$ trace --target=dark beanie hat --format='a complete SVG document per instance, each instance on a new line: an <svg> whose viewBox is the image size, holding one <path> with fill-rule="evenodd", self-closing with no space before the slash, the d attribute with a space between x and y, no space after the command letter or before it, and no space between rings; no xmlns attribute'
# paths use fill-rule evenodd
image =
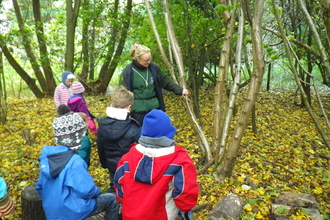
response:
<svg viewBox="0 0 330 220"><path fill-rule="evenodd" d="M60 116L65 115L65 114L70 112L72 110L65 104L60 104L57 109L57 111Z"/></svg>
<svg viewBox="0 0 330 220"><path fill-rule="evenodd" d="M169 117L166 113L161 110L155 109L154 109L145 115L143 122L141 135L153 138L159 138L163 136L173 140L173 137L176 132L176 128L172 125Z"/></svg>

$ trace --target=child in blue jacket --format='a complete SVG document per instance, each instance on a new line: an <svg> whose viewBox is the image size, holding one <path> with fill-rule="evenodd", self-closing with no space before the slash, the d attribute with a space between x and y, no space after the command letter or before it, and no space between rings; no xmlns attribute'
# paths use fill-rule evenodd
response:
<svg viewBox="0 0 330 220"><path fill-rule="evenodd" d="M72 148L79 147L85 135L87 129L85 122L79 114L71 112L56 118L53 123L55 141L59 146L44 146L39 158L40 164L40 171L38 181L36 185L37 190L42 199L42 205L47 219L76 220L81 220L105 211L104 219L113 220L118 220L118 204L114 195L110 193L105 194L101 194L99 189L95 184L92 177L87 170L87 165L83 159L72 150Z"/></svg>

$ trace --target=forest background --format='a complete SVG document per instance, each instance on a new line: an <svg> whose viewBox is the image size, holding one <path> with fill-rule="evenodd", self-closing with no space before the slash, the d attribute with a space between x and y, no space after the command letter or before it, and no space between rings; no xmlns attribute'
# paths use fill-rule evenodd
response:
<svg viewBox="0 0 330 220"><path fill-rule="evenodd" d="M151 48L154 61L176 81L191 92L187 100L166 93L167 111L178 131L176 139L179 144L187 148L195 162L199 173L198 178L201 188L198 204L211 203L208 207L197 213L195 219L206 219L211 208L225 195L232 192L240 195L247 202L240 219L268 219L270 215L270 204L281 191L313 193L320 204L318 208L324 219L330 219L329 127L328 114L329 104L328 96L330 72L329 60L330 4L327 0L267 1L228 1L190 0L138 2L130 1L81 1L1 0L0 30L0 91L1 117L0 174L8 181L11 193L17 204L17 209L12 219L20 219L20 193L23 188L37 180L38 168L38 156L42 146L53 143L51 123L56 113L52 98L55 87L60 81L60 74L65 70L71 70L87 89L86 98L91 110L95 115L104 116L104 111L109 102L108 94L118 82L118 74L131 59L128 54L133 43L140 43ZM99 166L96 149L93 147L93 161L90 171L98 185L105 193L108 183L106 171ZM306 211L298 210L294 213L288 213L292 219L308 219Z"/></svg>

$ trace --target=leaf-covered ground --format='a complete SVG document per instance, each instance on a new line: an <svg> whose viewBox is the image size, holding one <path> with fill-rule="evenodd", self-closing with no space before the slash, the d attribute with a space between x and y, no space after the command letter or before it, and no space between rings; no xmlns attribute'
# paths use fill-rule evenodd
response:
<svg viewBox="0 0 330 220"><path fill-rule="evenodd" d="M307 112L295 104L296 98L291 92L261 92L256 108L258 134L253 134L251 125L248 126L240 147L240 153L232 177L227 179L222 183L216 183L212 175L212 167L204 174L198 176L198 181L200 185L199 205L208 202L212 204L194 215L195 219L208 219L207 215L216 203L225 195L229 193L235 193L241 196L246 203L241 219L270 219L270 206L275 197L282 191L287 191L305 193L313 193L320 205L319 209L325 220L330 218L330 152L323 142ZM57 116L52 98L39 100L29 98L9 99L8 122L0 127L0 176L4 177L8 184L11 197L15 200L17 207L15 212L10 219L20 219L21 211L20 197L22 189L26 186L37 181L39 168L37 159L43 145L53 145L52 121ZM167 93L166 97L167 111L177 129L176 140L178 144L188 149L189 153L200 169L202 165L200 161L202 157L196 140L179 97ZM201 120L204 125L205 132L210 142L212 141L213 99L213 89L203 91L201 95ZM97 150L94 146L92 150L92 160L90 171L97 185L105 192L109 184L107 171L100 167L97 155ZM86 97L90 109L93 114L100 117L105 116L105 110L109 102L109 97L104 96L90 97ZM305 212L302 210L290 219L308 219ZM252 189L245 188L247 178L259 187ZM323 99L325 108L329 109L329 101L324 94ZM316 111L316 115L322 120L321 113ZM95 136L91 136L92 141L95 146ZM23 137L30 132L29 138ZM317 110L316 103L313 104Z"/></svg>

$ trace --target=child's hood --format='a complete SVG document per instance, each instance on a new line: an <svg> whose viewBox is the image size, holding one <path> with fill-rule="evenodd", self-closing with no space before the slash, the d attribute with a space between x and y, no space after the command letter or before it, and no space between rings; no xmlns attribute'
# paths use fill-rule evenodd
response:
<svg viewBox="0 0 330 220"><path fill-rule="evenodd" d="M39 157L40 165L40 170L47 176L54 179L58 177L58 176L64 168L74 154L74 151L65 146L45 146L42 150L41 156Z"/></svg>
<svg viewBox="0 0 330 220"><path fill-rule="evenodd" d="M66 86L67 86L66 81L69 79L74 79L74 74L73 73L69 71L66 71L62 73L62 83Z"/></svg>
<svg viewBox="0 0 330 220"><path fill-rule="evenodd" d="M133 166L130 165L130 170L131 168L135 169L130 171L134 174L134 180L143 183L152 185L158 182L163 176L170 175L174 175L181 167L180 154L187 153L185 149L178 146L173 146L162 148L154 149L156 148L147 148L143 146L139 144L130 150L135 153L131 154L134 158L130 158L130 164L132 163Z"/></svg>

